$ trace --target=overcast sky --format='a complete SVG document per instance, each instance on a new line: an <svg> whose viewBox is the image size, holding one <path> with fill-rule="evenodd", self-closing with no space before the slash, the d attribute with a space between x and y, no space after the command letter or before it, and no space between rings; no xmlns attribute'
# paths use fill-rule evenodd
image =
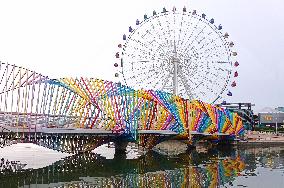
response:
<svg viewBox="0 0 284 188"><path fill-rule="evenodd" d="M70 0L50 0L46 1L36 0L0 0L0 60L28 68L35 71L54 78L69 76L95 77L114 81L114 69L113 65L115 58L114 54L117 50L117 45L121 40L122 34L127 33L129 25L134 25L137 18L142 19L145 13L151 14L153 10L159 11L164 7L171 9L174 5L180 9L184 6L191 10L196 9L199 14L205 13L209 17L214 18L216 24L222 24L224 30L230 34L230 38L236 45L235 47L238 53L239 67L239 77L237 81L237 87L232 90L234 96L225 100L229 102L251 102L256 104L255 110L257 111L266 106L271 107L284 106L284 64L283 60L284 48L284 0L278 0L148 0L105 0L101 1L91 0L80 0L76 1Z"/></svg>

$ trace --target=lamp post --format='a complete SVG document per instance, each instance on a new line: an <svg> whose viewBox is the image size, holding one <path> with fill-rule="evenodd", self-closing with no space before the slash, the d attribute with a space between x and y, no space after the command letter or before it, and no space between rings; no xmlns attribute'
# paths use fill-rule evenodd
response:
<svg viewBox="0 0 284 188"><path fill-rule="evenodd" d="M278 113L276 113L276 136L278 134L277 131L278 126L277 122L278 118L277 120Z"/></svg>
<svg viewBox="0 0 284 188"><path fill-rule="evenodd" d="M277 116L279 116L279 112L277 110L276 115L275 119L276 117L276 123L275 121L276 125L276 136L278 133L278 122L277 122L279 117Z"/></svg>
<svg viewBox="0 0 284 188"><path fill-rule="evenodd" d="M282 126L281 128L284 128L284 121L283 119Z"/></svg>

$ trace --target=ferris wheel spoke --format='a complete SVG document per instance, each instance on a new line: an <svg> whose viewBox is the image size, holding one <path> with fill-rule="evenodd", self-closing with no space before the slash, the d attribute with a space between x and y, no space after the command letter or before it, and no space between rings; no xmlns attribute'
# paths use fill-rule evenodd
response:
<svg viewBox="0 0 284 188"><path fill-rule="evenodd" d="M212 88L208 87L208 85L206 85L206 87L210 92L214 94L213 96L220 94L219 93L219 91L217 94L216 90L215 90ZM221 92L221 91L220 90L220 92Z"/></svg>
<svg viewBox="0 0 284 188"><path fill-rule="evenodd" d="M168 75L167 75L165 80L162 85L161 89L162 91L165 87L168 82L169 84L169 78L170 78L172 74L170 71Z"/></svg>
<svg viewBox="0 0 284 188"><path fill-rule="evenodd" d="M181 36L183 23L187 26L184 27L188 28L189 26L189 24L188 26L184 20L184 18L186 17L182 16L182 21L180 23L180 27L179 32L180 30L179 34L178 45L179 45L181 40L180 39ZM188 22L191 23L192 16L190 16L190 18ZM185 36L187 33L189 32L185 32Z"/></svg>
<svg viewBox="0 0 284 188"><path fill-rule="evenodd" d="M217 47L215 46L211 47L210 49L208 48L202 52L201 53L200 55L199 53L200 57L207 59L209 58L207 57L211 57L210 56L213 52L214 50L214 53L217 48L218 50L218 45Z"/></svg>
<svg viewBox="0 0 284 188"><path fill-rule="evenodd" d="M183 20L184 17L182 17L182 21L180 22L180 26L178 30L179 31L178 36L178 42L177 40L178 44L176 45L179 45L181 33L182 30Z"/></svg>
<svg viewBox="0 0 284 188"><path fill-rule="evenodd" d="M149 52L151 52L152 48L149 48L149 45L150 44L151 46L151 41L150 43L148 44L146 44L142 42L139 40L134 39L132 40L136 43L134 44L139 44L139 46L143 47L143 50Z"/></svg>
<svg viewBox="0 0 284 188"><path fill-rule="evenodd" d="M217 58L218 60L223 53L224 56L223 52L221 53L220 51L219 53L215 52L216 53L211 53L209 54L205 57L203 58L208 59L216 59Z"/></svg>
<svg viewBox="0 0 284 188"><path fill-rule="evenodd" d="M197 34L191 42L190 44L189 44L185 47L183 52L181 53L185 53L185 52L193 43L199 36L202 32L203 34L203 32L206 27L205 25L202 30Z"/></svg>
<svg viewBox="0 0 284 188"><path fill-rule="evenodd" d="M146 82L147 82L147 85L152 86L150 85L154 85L154 88L150 87L147 88L150 89L154 89L155 87L163 77L163 74L154 74L151 76L145 78L147 79L140 80L142 81L138 83L140 84L140 83L142 84Z"/></svg>
<svg viewBox="0 0 284 188"><path fill-rule="evenodd" d="M139 62L137 66L136 65L131 67L132 68L126 69L125 67L125 74L126 72L131 75L135 74L134 75L133 77L137 77L149 74L149 73L156 74L158 70L164 67L163 65L164 63L166 67L168 63L165 63L165 61L161 62L157 61L155 61L155 63L145 60L143 60ZM144 63L141 63L142 62Z"/></svg>
<svg viewBox="0 0 284 188"><path fill-rule="evenodd" d="M211 83L209 82L213 82L206 77L208 76L204 76L199 74L198 76L201 80L202 78L202 81L203 85L205 80L208 84L208 82ZM198 87L199 87L199 86L198 85ZM195 89L196 89L196 88L195 87Z"/></svg>
<svg viewBox="0 0 284 188"><path fill-rule="evenodd" d="M226 72L226 75L229 75L231 72L232 71L226 68L217 67L219 68L215 69L217 68L212 68L215 70L219 72Z"/></svg>
<svg viewBox="0 0 284 188"><path fill-rule="evenodd" d="M163 79L164 77L162 73L161 75L163 76L159 76L157 73L156 77L153 78L154 83L153 81L154 88L156 88L161 81L159 80L163 80L165 81L161 84L163 85L158 88L162 88L160 89L163 90L166 84L167 84L171 74L170 72L167 77L165 78L167 79Z"/></svg>
<svg viewBox="0 0 284 188"><path fill-rule="evenodd" d="M178 75L181 79L183 86L184 84L185 90L186 92L189 97L189 99L193 99L193 94L191 92L191 88L189 84L188 85L186 81L188 80L192 82L190 79L185 79L187 78L183 75L182 71L177 72L180 73Z"/></svg>
<svg viewBox="0 0 284 188"><path fill-rule="evenodd" d="M194 91L200 87L203 83L203 81L201 81L200 83L199 81L199 85L198 83L196 87L192 89Z"/></svg>
<svg viewBox="0 0 284 188"><path fill-rule="evenodd" d="M193 24L193 23L189 25L187 30L184 30L184 32L185 33L180 32L180 37L182 33L183 35L184 33L183 37L184 38L186 38L186 40L180 40L179 38L178 46L178 50L182 49L180 50L184 49L184 48L191 38L191 33L190 35L188 31L191 30L195 30L190 28L195 28L190 26L194 25ZM180 42L181 41L183 42Z"/></svg>
<svg viewBox="0 0 284 188"><path fill-rule="evenodd" d="M184 47L189 45L188 44L193 35L194 31L196 31L196 29L197 29L201 19L198 19L198 20L195 26L191 29L192 31L190 35L185 43L185 45L183 45L182 44L181 49L187 49Z"/></svg>
<svg viewBox="0 0 284 188"><path fill-rule="evenodd" d="M209 59L214 57L214 54L216 57L216 55L218 56L217 54L221 54L219 56L221 55L224 57L228 56L226 57L230 56L229 55L226 49L221 47L222 46L214 46L210 48L206 48L208 49L202 51L200 55L205 58L208 59L209 57Z"/></svg>
<svg viewBox="0 0 284 188"><path fill-rule="evenodd" d="M154 71L156 70L150 69L152 70L147 70L141 71L137 74L134 76L138 78L139 77L144 77L146 75L154 75L158 73L159 72Z"/></svg>
<svg viewBox="0 0 284 188"><path fill-rule="evenodd" d="M220 75L212 73L212 70L211 72L212 68L208 67L207 68L206 74L208 78L208 76L213 76L213 78L218 78L220 80L223 78L225 78L221 75Z"/></svg>
<svg viewBox="0 0 284 188"><path fill-rule="evenodd" d="M197 49L199 53L199 55L202 55L206 53L204 52L210 52L214 49L214 45L213 47L211 46L215 44L215 41L220 38L218 37L210 41L204 45L203 45L198 49Z"/></svg>
<svg viewBox="0 0 284 188"><path fill-rule="evenodd" d="M129 55L133 56L132 57L132 58L137 56L142 54L148 54L148 55L152 53L151 49L147 48L142 44L138 42L135 44L139 44L137 45L136 45L134 49L140 52L140 54L130 54ZM124 54L127 55L128 55L128 54Z"/></svg>
<svg viewBox="0 0 284 188"><path fill-rule="evenodd" d="M161 29L157 29L155 34L156 34L157 37L158 35L158 40L163 41L164 41L165 38L166 40L165 35L163 35L160 33ZM163 44L158 42L156 39L156 37L153 38L155 39L151 42L155 42L159 47L164 47L164 45ZM152 22L152 27L154 27L153 23ZM159 23L157 27L160 27ZM160 37L163 36L162 38ZM154 34L153 35L154 37Z"/></svg>
<svg viewBox="0 0 284 188"><path fill-rule="evenodd" d="M167 33L170 33L166 31L165 27L162 27L161 18L163 17L159 17L157 20L158 24L157 24L160 29L159 30L159 36L163 36L163 39L161 40L166 41L170 38L169 37Z"/></svg>
<svg viewBox="0 0 284 188"><path fill-rule="evenodd" d="M214 67L210 67L212 68L206 68L210 71L211 71L209 74L210 75L214 76L215 77L220 79L225 77L220 74L221 72L218 71L221 71L217 69ZM214 72L212 72L212 70L213 68ZM222 73L223 72L225 71L222 71Z"/></svg>
<svg viewBox="0 0 284 188"><path fill-rule="evenodd" d="M209 48L210 47L212 46L210 45L214 45L219 38L221 40L220 36L218 36L215 38L210 40L204 45L199 48L199 50L203 48L205 46L208 48L205 48L205 50Z"/></svg>
<svg viewBox="0 0 284 188"><path fill-rule="evenodd" d="M206 47L209 47L207 46L213 44L211 40L211 42L207 42L206 38L204 35L202 39L198 41L197 38L191 43L195 42L199 45L201 46L198 50L198 51ZM209 33L207 37L211 36L210 35ZM192 46L192 45L193 44L189 45Z"/></svg>

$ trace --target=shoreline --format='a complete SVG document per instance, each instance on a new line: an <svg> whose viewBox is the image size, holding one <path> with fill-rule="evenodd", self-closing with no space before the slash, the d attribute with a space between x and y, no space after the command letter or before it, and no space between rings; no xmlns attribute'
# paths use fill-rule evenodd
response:
<svg viewBox="0 0 284 188"><path fill-rule="evenodd" d="M262 140L247 140L243 141L239 141L233 144L234 145L238 147L246 147L255 146L268 147L279 146L283 146L284 148L284 141L278 141Z"/></svg>
<svg viewBox="0 0 284 188"><path fill-rule="evenodd" d="M263 132L253 131L248 131L244 136L243 140L239 140L241 141L237 142L237 145L264 145L268 146L273 145L283 145L284 147L284 135L282 134L276 134Z"/></svg>

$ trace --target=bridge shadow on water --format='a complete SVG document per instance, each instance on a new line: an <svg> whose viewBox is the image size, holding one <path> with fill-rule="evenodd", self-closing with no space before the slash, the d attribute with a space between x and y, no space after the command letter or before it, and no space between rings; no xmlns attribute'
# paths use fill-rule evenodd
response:
<svg viewBox="0 0 284 188"><path fill-rule="evenodd" d="M198 153L194 150L188 153L180 154L174 157L168 157L151 151L136 159L125 159L125 155L117 155L112 159L107 159L97 154L91 153L78 154L67 157L46 167L38 169L28 169L24 170L20 168L3 168L0 177L1 187L23 187L27 186L42 187L207 187L211 186L215 187L232 181L245 167L243 160L234 149L221 150L217 149L212 149L206 153Z"/></svg>

